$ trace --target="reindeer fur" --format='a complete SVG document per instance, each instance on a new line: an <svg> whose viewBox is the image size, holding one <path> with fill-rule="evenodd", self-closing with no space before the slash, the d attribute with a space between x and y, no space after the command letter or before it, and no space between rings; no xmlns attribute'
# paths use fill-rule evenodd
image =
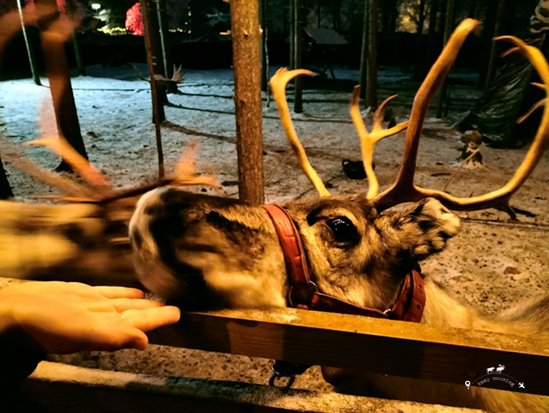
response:
<svg viewBox="0 0 549 413"><path fill-rule="evenodd" d="M282 252L273 226L265 210L235 200L192 194L180 190L161 188L148 193L140 200L130 224L130 239L135 252L134 261L141 281L148 288L188 309L284 307L289 286ZM416 262L442 250L459 229L459 219L436 200L426 199L410 206L399 213L378 215L373 204L362 195L352 195L291 202L284 206L300 232L311 270L311 275L321 291L360 305L385 310L393 303L405 276L414 266ZM549 398L482 388L468 390L465 386L395 377L329 368L323 368L325 378L341 392L424 402L483 408L495 411L549 411ZM549 299L517 308L501 316L497 321L481 317L477 312L458 303L436 283L426 275L425 286L427 301L422 323L429 326L474 329L533 336L549 342ZM337 219L343 219L351 225L344 225L343 235L335 235L330 226Z"/></svg>

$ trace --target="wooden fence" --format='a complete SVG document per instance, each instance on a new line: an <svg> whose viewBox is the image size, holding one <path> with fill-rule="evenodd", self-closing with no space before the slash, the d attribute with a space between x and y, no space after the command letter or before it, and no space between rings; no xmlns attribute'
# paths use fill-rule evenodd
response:
<svg viewBox="0 0 549 413"><path fill-rule="evenodd" d="M319 365L347 368L364 368L378 373L461 384L472 381L486 373L486 366L502 364L516 377L524 380L528 388L515 390L549 396L549 349L544 349L541 343L515 336L496 333L455 329L437 329L416 324L348 315L289 309L272 310L223 311L204 313L184 313L178 325L161 328L149 334L150 343ZM177 408L187 412L323 412L468 412L473 410L294 389L290 389L242 383L171 377L160 377L83 368L43 361L30 378L24 383L6 411L19 411L54 412L154 412ZM482 387L490 387L498 381L491 380Z"/></svg>

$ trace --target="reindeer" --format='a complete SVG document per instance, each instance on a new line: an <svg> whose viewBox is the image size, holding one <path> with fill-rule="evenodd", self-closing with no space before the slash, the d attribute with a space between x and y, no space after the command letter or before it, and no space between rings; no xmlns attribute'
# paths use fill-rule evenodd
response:
<svg viewBox="0 0 549 413"><path fill-rule="evenodd" d="M419 139L427 108L436 90L450 69L461 46L469 33L478 29L479 23L468 18L457 28L417 93L409 121L384 131L381 126L381 114L386 100L375 114L373 130L368 134L358 109L359 89L354 91L350 112L361 139L363 160L369 183L369 193L343 196L331 196L309 163L292 125L285 95L286 83L299 74L312 74L305 70L290 71L280 70L270 81L286 134L305 172L320 194L321 198L290 202L282 206L253 206L237 200L193 194L171 187L158 188L142 196L130 223L130 238L134 251L134 262L141 282L150 290L186 309L299 307L317 309L344 309L352 313L420 322L429 326L474 329L533 336L549 344L549 298L517 307L494 320L485 318L455 300L427 275L419 276L417 262L444 249L449 239L458 233L459 218L449 210L473 210L496 207L513 214L508 202L533 170L549 142L549 111L546 107L537 135L525 160L508 184L496 191L474 198L457 198L446 193L417 187L413 183ZM357 394L486 409L496 411L549 411L549 398L460 385L422 381L358 371L323 368L324 377L340 391ZM371 165L374 143L407 127L403 161L396 182L381 194ZM517 39L505 37L530 59L548 88L549 82L549 67L539 51ZM382 212L402 202L415 202L396 213Z"/></svg>
<svg viewBox="0 0 549 413"><path fill-rule="evenodd" d="M409 122L384 131L381 127L381 106L374 119L374 129L368 134L358 111L358 88L354 92L351 113L360 136L365 167L370 184L367 195L331 196L310 165L293 129L285 99L285 84L294 77L307 71L279 72L271 81L285 130L308 176L320 193L321 198L288 203L281 208L252 206L239 201L180 191L177 186L191 183L213 185L212 180L197 178L192 172L192 162L181 162L173 175L153 185L120 192L115 191L62 140L44 139L34 142L54 149L87 179L90 187L82 187L41 172L40 177L65 190L69 196L61 199L73 204L64 206L28 205L40 225L38 230L42 244L26 248L39 250L54 238L59 242L31 265L29 271L44 270L42 259L57 262L48 269L71 268L78 264L93 272L98 268L93 253L87 262L79 262L81 254L71 255L73 245L88 247L91 252L104 241L123 244L124 223L138 196L149 189L160 186L142 197L131 220L130 233L136 268L145 287L188 309L231 308L271 308L291 305L320 309L326 305L365 315L414 321L433 326L467 328L536 336L537 340L548 341L549 299L518 307L494 320L486 319L452 299L440 286L426 275L424 281L418 272L417 262L443 249L450 238L457 234L460 220L447 209L468 210L496 207L512 212L507 202L530 174L548 143L549 114L546 109L536 138L525 161L510 182L501 189L479 197L463 199L414 186L413 177L421 128L428 104L450 67L467 34L477 27L478 23L468 20L460 25L418 92ZM324 368L324 377L340 391L401 399L477 407L493 410L549 411L547 398L439 383L426 382L361 372ZM396 183L381 194L371 164L374 143L408 127L404 159ZM515 39L514 43L531 59L545 84L549 84L549 67L539 52ZM278 234L289 229L297 244L302 244L297 260L287 259ZM37 229L21 223L23 211L17 211L13 221L18 224L1 229L16 236L26 235ZM416 202L395 214L381 212L401 202ZM16 211L12 204L0 202L1 216ZM302 272L296 283L288 279L288 270ZM0 248L2 266L13 255ZM402 296L408 309L419 304L419 311L409 311L397 303ZM101 264L118 261L111 255L101 260ZM11 149L2 141L3 158ZM284 227L276 216L288 216ZM424 289L425 297L415 293Z"/></svg>

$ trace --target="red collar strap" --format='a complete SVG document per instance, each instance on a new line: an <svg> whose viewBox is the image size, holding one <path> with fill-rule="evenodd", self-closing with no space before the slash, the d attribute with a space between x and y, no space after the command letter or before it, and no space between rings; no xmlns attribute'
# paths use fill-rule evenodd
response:
<svg viewBox="0 0 549 413"><path fill-rule="evenodd" d="M303 246L298 232L292 220L282 208L276 205L263 205L274 224L285 259L287 273L290 278L290 289L288 295L288 301L290 305L296 308L367 316L372 317L415 322L420 323L423 313L426 299L423 278L418 271L412 270L405 279L395 303L388 309L384 311L373 308L362 307L326 294L319 292L315 283L311 281Z"/></svg>

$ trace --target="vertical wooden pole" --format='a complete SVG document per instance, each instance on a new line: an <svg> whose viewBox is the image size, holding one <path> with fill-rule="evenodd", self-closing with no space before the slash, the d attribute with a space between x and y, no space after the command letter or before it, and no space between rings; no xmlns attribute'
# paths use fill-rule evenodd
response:
<svg viewBox="0 0 549 413"><path fill-rule="evenodd" d="M24 0L17 0L17 4L21 23L22 31L27 51L30 66L33 79L35 84L41 86L41 83L37 67L35 54L33 45L30 41L28 34L28 30L24 23L23 18L23 14Z"/></svg>
<svg viewBox="0 0 549 413"><path fill-rule="evenodd" d="M444 39L443 44L446 45L451 35L453 30L454 20L454 0L448 0L447 2L445 26L444 29ZM442 110L444 101L447 99L447 81L445 80L441 88L438 101L436 117L438 118L442 117Z"/></svg>
<svg viewBox="0 0 549 413"><path fill-rule="evenodd" d="M490 89L491 83L495 76L496 70L496 64L499 46L498 43L493 41L491 45L490 54L486 76L485 85L485 92ZM500 35L502 31L502 28L505 24L505 16L506 0L499 0L497 5L496 18L495 24L494 31L492 38L494 38Z"/></svg>
<svg viewBox="0 0 549 413"><path fill-rule="evenodd" d="M155 132L159 167L158 172L159 178L164 177L165 173L162 143L160 123L165 119L165 116L163 108L163 103L160 99L159 94L158 85L155 79L156 70L158 70L155 64L160 60L153 55L152 46L153 42L151 33L152 29L150 24L151 16L149 4L149 0L141 0L141 9L144 28L145 39L148 67L150 75L150 81L153 115L153 120L155 127Z"/></svg>
<svg viewBox="0 0 549 413"><path fill-rule="evenodd" d="M168 28L167 5L166 0L154 0L156 12L156 20L158 23L158 34L162 57L163 75L169 79L173 76L173 58L172 54L170 36ZM177 83L171 82L164 85L164 92L177 93L178 91Z"/></svg>
<svg viewBox="0 0 549 413"><path fill-rule="evenodd" d="M367 106L373 110L377 109L377 51L377 41L378 19L378 4L379 0L370 0L369 3L370 6L369 11L369 25L368 48L367 82L366 100Z"/></svg>
<svg viewBox="0 0 549 413"><path fill-rule="evenodd" d="M257 205L264 203L263 152L262 127L261 76L259 18L259 10L258 0L230 0L231 14L231 31L233 47L233 61L235 84L235 101L239 186L239 198L246 202Z"/></svg>
<svg viewBox="0 0 549 413"><path fill-rule="evenodd" d="M289 0L289 32L290 54L290 61L289 65L290 69L296 69L295 62L295 0Z"/></svg>
<svg viewBox="0 0 549 413"><path fill-rule="evenodd" d="M268 88L269 72L268 61L267 38L268 25L267 2L266 0L259 0L259 14L260 26L262 30L261 37L260 45L261 67L261 90L266 92Z"/></svg>
<svg viewBox="0 0 549 413"><path fill-rule="evenodd" d="M164 60L162 50L162 45L159 22L157 16L156 7L159 5L153 0L141 0L141 11L144 29L145 44L148 64L151 81L151 94L152 92L152 80L156 74L165 76ZM164 104L166 100L166 89L165 85L156 83L154 87L154 98L157 102L156 109L159 122L165 121ZM153 105L153 113L155 109ZM153 119L154 121L154 112Z"/></svg>
<svg viewBox="0 0 549 413"><path fill-rule="evenodd" d="M482 39L482 45L480 57L481 65L477 87L484 89L486 87L489 62L490 58L489 58L493 44L493 39L492 35L495 31L498 0L486 0L487 5L485 17L483 20Z"/></svg>
<svg viewBox="0 0 549 413"><path fill-rule="evenodd" d="M429 17L428 38L426 60L426 67L430 67L434 60L434 48L436 39L436 35L437 17L439 5L440 0L431 0L431 5ZM422 76L425 76L425 70Z"/></svg>
<svg viewBox="0 0 549 413"><path fill-rule="evenodd" d="M419 80L423 72L422 67L424 63L425 54L424 54L422 45L423 29L425 17L425 4L426 0L420 0L419 9L419 16L417 29L416 34L416 38L415 45L416 49L414 67L414 71L413 75L414 79Z"/></svg>
<svg viewBox="0 0 549 413"><path fill-rule="evenodd" d="M295 8L295 18L294 16L295 27L294 32L295 38L294 53L295 51L294 63L296 69L302 69L302 64L303 22L303 13L302 0L294 0ZM303 109L302 93L303 89L303 76L297 76L294 81L294 113L302 113Z"/></svg>
<svg viewBox="0 0 549 413"><path fill-rule="evenodd" d="M362 37L361 51L359 79L359 83L361 87L360 96L362 98L366 97L367 81L367 73L368 51L368 40L369 18L369 0L364 0L363 26Z"/></svg>

